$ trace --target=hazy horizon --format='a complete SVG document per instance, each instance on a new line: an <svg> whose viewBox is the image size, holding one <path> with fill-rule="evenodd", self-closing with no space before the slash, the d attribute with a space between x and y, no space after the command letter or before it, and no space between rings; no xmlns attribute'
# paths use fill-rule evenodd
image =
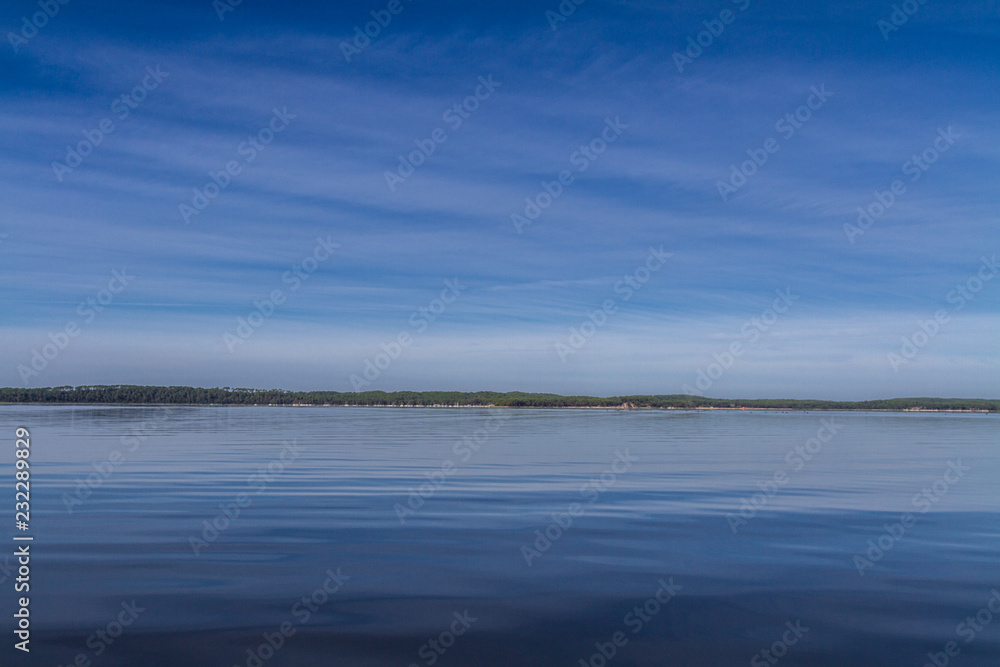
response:
<svg viewBox="0 0 1000 667"><path fill-rule="evenodd" d="M541 392L519 389L500 391L489 389L461 390L434 388L420 389L381 390L371 389L362 391L383 391L389 394L396 392L411 392L420 394L431 393L497 393L502 394L513 393L531 395L550 395L566 397L579 397L600 399L613 398L625 398L641 396L688 396L713 400L737 400L741 401L764 400L814 401L839 402L857 402L887 400L976 400L995 401L1000 399L981 396L884 396L871 399L822 399L811 396L796 397L792 396L767 397L761 396L716 396L696 394L643 394L635 392L625 392L613 394L561 394L554 392ZM246 390L257 391L307 392L339 392L335 389L321 388L290 389L281 387L245 387L213 386L173 385L177 387L208 390L213 389L236 391ZM79 385L75 387L108 386L138 386L168 388L172 385L131 385L119 383L113 383L108 385L92 384ZM61 386L39 387L29 389L57 389ZM26 389L22 387L0 387L0 390L11 389ZM153 405L159 403L142 403L136 405ZM350 391L341 393L356 393ZM165 405L174 403L161 403Z"/></svg>

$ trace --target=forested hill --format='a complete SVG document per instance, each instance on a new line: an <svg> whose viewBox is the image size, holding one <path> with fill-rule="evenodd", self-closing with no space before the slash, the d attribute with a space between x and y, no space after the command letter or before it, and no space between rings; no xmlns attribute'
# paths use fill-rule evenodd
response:
<svg viewBox="0 0 1000 667"><path fill-rule="evenodd" d="M418 406L425 407L460 406L602 408L629 407L633 408L686 409L700 408L818 410L968 410L996 412L1000 409L1000 400L939 398L902 398L853 402L789 399L719 399L688 395L646 395L599 397L513 392L454 392L440 391L412 392L408 391L390 392L375 391L357 392L314 391L296 392L277 389L223 388L200 388L179 386L96 385L92 386L40 388L0 388L0 403L32 403L248 405Z"/></svg>

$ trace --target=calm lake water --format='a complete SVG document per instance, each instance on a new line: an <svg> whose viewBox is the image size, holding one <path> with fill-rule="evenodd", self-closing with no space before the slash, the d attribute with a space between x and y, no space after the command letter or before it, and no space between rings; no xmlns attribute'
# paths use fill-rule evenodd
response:
<svg viewBox="0 0 1000 667"><path fill-rule="evenodd" d="M12 471L15 426L29 427L32 441L31 655L12 649L13 575L0 568L4 665L275 665L568 665L849 665L1000 664L1000 575L1000 418L992 415L941 414L225 407L0 406L5 470ZM12 473L2 510L9 546L14 533Z"/></svg>

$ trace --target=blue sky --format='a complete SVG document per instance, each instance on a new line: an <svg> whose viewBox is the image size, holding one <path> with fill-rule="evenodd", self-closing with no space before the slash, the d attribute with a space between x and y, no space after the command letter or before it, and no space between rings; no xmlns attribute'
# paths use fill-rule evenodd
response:
<svg viewBox="0 0 1000 667"><path fill-rule="evenodd" d="M680 393L685 385L709 396L857 399L897 396L998 396L1000 279L992 281L998 238L1000 4L927 1L889 33L893 3L585 2L558 22L559 3L400 2L390 14L387 3L280 3L246 0L221 15L209 0L153 5L69 1L35 33L22 22L41 12L37 3L17 0L0 12L0 126L2 294L0 384L11 386L130 383L334 389L487 389L599 394ZM518 229L511 218L555 184L564 170L573 178L534 220ZM239 172L196 215L182 211L228 162ZM844 232L898 180L904 189L862 234ZM419 146L435 148L394 190L385 179ZM718 186L754 154L762 164L724 199ZM374 13L389 21L364 48L344 49ZM68 171L67 151L99 136L100 144ZM678 70L677 59L699 35L705 46ZM778 290L791 290L791 305L769 314ZM646 275L650 247L671 257ZM624 275L647 279L625 299ZM601 326L583 324L610 299ZM926 152L935 161L918 168L909 160ZM461 287L440 302L446 279ZM278 289L282 304L262 303Z"/></svg>

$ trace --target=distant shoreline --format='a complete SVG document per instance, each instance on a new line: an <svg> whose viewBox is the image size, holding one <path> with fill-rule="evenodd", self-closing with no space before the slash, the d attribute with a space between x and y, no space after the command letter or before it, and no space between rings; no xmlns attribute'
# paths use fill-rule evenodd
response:
<svg viewBox="0 0 1000 667"><path fill-rule="evenodd" d="M11 405L59 406L158 407L272 407L295 408L362 408L385 409L501 409L524 410L538 409L553 410L598 410L628 412L655 411L677 411L690 412L694 411L769 412L863 412L918 413L994 414L998 411L986 409L908 408L825 408L759 407L646 407L624 408L616 406L522 406L500 405L452 405L444 404L422 405L372 404L326 404L236 403L140 403L118 402L88 402L0 401L0 406Z"/></svg>
<svg viewBox="0 0 1000 667"><path fill-rule="evenodd" d="M807 399L729 399L680 394L666 395L631 395L604 397L584 396L567 396L545 393L507 392L406 391L386 392L287 391L279 389L223 388L204 388L181 386L91 385L36 388L0 387L0 405L120 405L139 406L194 405L217 406L228 405L314 407L494 408L596 409L601 410L654 410L804 411L1000 413L1000 399L910 397L859 401L834 401Z"/></svg>

